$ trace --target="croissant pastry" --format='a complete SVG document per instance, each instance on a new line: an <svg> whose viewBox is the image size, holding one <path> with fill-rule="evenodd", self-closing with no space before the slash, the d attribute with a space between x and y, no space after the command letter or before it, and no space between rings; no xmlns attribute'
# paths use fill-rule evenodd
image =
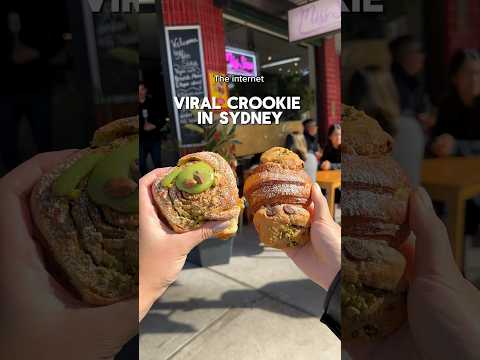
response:
<svg viewBox="0 0 480 360"><path fill-rule="evenodd" d="M345 105L343 110L342 181L342 339L346 341L354 339L374 340L382 338L398 329L406 321L406 287L404 279L406 260L402 253L398 250L408 237L410 233L407 223L408 198L411 190L408 180L399 165L391 156L393 141L391 137L383 131L376 121L365 114Z"/></svg>
<svg viewBox="0 0 480 360"><path fill-rule="evenodd" d="M303 168L303 162L298 155L287 149L275 147L261 155L260 164L245 181L244 190L251 211L254 216L253 221L261 241L268 246L281 249L289 248L303 245L310 240L310 214L307 208L309 204L312 183L310 178Z"/></svg>
<svg viewBox="0 0 480 360"><path fill-rule="evenodd" d="M57 271L57 278L79 295L86 303L94 305L106 305L134 296L138 290L138 180L139 176L138 163L138 119L132 118L113 122L97 131L91 147L78 152L40 179L31 193L31 210L34 222L40 233L49 263L53 263Z"/></svg>
<svg viewBox="0 0 480 360"><path fill-rule="evenodd" d="M210 152L201 152L182 157L179 161L177 167L173 168L165 177L157 179L152 186L152 192L154 200L161 214L176 233L183 233L194 230L202 226L206 221L231 221L229 227L216 236L221 239L227 239L237 232L239 215L244 204L239 198L236 178L229 164L218 154Z"/></svg>

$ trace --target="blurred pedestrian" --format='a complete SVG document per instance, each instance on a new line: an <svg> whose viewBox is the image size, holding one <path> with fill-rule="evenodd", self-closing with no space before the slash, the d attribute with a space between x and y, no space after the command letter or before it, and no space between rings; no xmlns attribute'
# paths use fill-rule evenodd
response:
<svg viewBox="0 0 480 360"><path fill-rule="evenodd" d="M322 155L322 151L319 145L317 134L318 134L318 127L316 123L313 119L308 119L303 122L303 137L299 134L288 134L286 147L297 153L305 161L305 170L312 179L312 181L316 181L316 173L318 168L318 164Z"/></svg>
<svg viewBox="0 0 480 360"><path fill-rule="evenodd" d="M425 64L425 55L420 42L410 35L404 35L394 40L389 44L393 62L391 68L392 74L398 91L400 104L401 115L416 118L425 130L430 130L436 121L429 98L427 94L422 76Z"/></svg>
<svg viewBox="0 0 480 360"><path fill-rule="evenodd" d="M140 125L140 167L142 175L148 173L147 159L150 154L154 167L157 168L161 166L161 130L166 123L165 119L161 119L159 114L155 107L147 87L144 82L140 82L138 90L138 110Z"/></svg>
<svg viewBox="0 0 480 360"><path fill-rule="evenodd" d="M51 150L51 109L52 87L52 60L62 48L63 44L60 22L52 21L45 21L45 14L56 16L58 3L54 2L49 4L32 2L6 3L0 13L0 76L1 80L0 93L0 113L2 117L2 128L0 142L0 148L5 166L9 171L19 164L19 127L21 119L25 117L29 122L38 151L43 152Z"/></svg>
<svg viewBox="0 0 480 360"><path fill-rule="evenodd" d="M347 102L361 110L365 111L368 115L376 119L382 128L395 139L393 151L394 158L398 161L409 177L410 181L413 185L420 185L421 164L424 156L425 142L425 136L420 124L414 117L402 114L401 115L399 95L393 79L391 73L377 66L370 66L355 73L349 85Z"/></svg>
<svg viewBox="0 0 480 360"><path fill-rule="evenodd" d="M436 157L455 156L465 156L480 155L480 53L475 50L464 49L456 52L451 61L449 72L450 86L448 94L441 104L439 110L439 121L433 132L435 137L432 143L431 150ZM466 219L465 226L467 234L477 235L480 239L480 196L466 202Z"/></svg>
<svg viewBox="0 0 480 360"><path fill-rule="evenodd" d="M434 134L435 138L432 145L432 152L435 156L468 155L480 155L480 55L478 51L474 50L459 50L453 57L450 66L449 73L450 87L447 95L440 105L439 110L439 119L438 123L434 129Z"/></svg>
<svg viewBox="0 0 480 360"><path fill-rule="evenodd" d="M324 149L322 157L320 161L320 166L321 170L336 170L341 169L341 124L334 124L329 127L328 134L328 142Z"/></svg>

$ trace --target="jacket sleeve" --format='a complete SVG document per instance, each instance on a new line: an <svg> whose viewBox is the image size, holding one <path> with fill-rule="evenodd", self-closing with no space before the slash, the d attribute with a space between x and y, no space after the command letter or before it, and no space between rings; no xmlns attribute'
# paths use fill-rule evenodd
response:
<svg viewBox="0 0 480 360"><path fill-rule="evenodd" d="M326 297L324 305L324 312L322 316L321 321L323 323L339 338L341 338L341 272L339 272L332 283Z"/></svg>

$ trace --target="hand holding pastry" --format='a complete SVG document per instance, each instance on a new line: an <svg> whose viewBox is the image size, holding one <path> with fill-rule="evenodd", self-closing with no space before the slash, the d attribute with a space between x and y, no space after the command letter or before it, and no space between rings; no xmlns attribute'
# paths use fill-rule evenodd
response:
<svg viewBox="0 0 480 360"><path fill-rule="evenodd" d="M155 301L161 296L171 283L175 281L185 262L188 254L199 243L222 232L231 225L231 221L207 222L201 227L186 233L178 234L171 230L159 217L152 199L150 189L157 180L165 177L172 169L165 169L157 169L140 179L140 238L139 261L140 265L139 280L139 320L141 321Z"/></svg>
<svg viewBox="0 0 480 360"><path fill-rule="evenodd" d="M444 157L452 155L454 151L455 147L455 139L449 134L444 134L442 135L441 135L435 139L432 145L432 151L436 156L440 157Z"/></svg>
<svg viewBox="0 0 480 360"><path fill-rule="evenodd" d="M474 359L478 358L477 341L480 336L480 331L477 325L480 318L480 291L464 278L455 263L445 225L436 215L430 198L424 189L419 189L411 194L409 202L409 224L416 237L415 265L408 295L408 324L386 338L376 342L358 342L345 343L345 348L353 360L362 359ZM413 261L407 258L407 265Z"/></svg>
<svg viewBox="0 0 480 360"><path fill-rule="evenodd" d="M177 233L184 233L199 229L206 223L210 221L230 221L230 227L215 235L221 239L226 239L237 233L239 215L243 206L243 201L239 198L237 185L235 176L227 161L218 154L210 152L201 152L185 156L179 160L177 167L170 169L168 173L158 177L151 187L152 196L161 214L173 231Z"/></svg>
<svg viewBox="0 0 480 360"><path fill-rule="evenodd" d="M30 204L33 220L40 233L40 238L48 258L58 269L58 278L66 282L85 303L93 305L106 305L134 297L137 293L138 277L138 155L139 140L138 135L138 119L130 118L112 122L96 132L91 147L79 151L56 166L38 180L31 193Z"/></svg>
<svg viewBox="0 0 480 360"><path fill-rule="evenodd" d="M0 334L0 358L23 359L112 359L121 348L138 330L136 319L138 309L136 300L121 301L108 306L94 307L81 301L72 293L72 289L58 280L51 271L51 263L37 241L39 236L35 229L29 209L30 204L29 197L33 186L44 176L51 174L52 170L80 153L75 150L64 151L37 155L15 169L0 180L0 192L2 200L0 207L1 213L9 215L0 217L0 292L4 294L0 308L0 316L2 323ZM67 238L60 238L61 243L67 246Z"/></svg>
<svg viewBox="0 0 480 360"><path fill-rule="evenodd" d="M384 132L376 121L365 114L350 107L344 107L343 120L345 139L342 157L342 283L341 287L342 321L342 340L346 343L353 341L369 342L384 338L399 329L407 320L406 310L407 286L404 276L407 263L405 257L400 250L410 234L407 218L410 187L404 172L391 156L393 140L388 134Z"/></svg>
<svg viewBox="0 0 480 360"><path fill-rule="evenodd" d="M326 199L322 194L318 184L313 185L311 198L313 205L309 209L312 215L310 235L311 241L302 247L290 248L284 250L287 254L304 273L313 281L326 290L328 290L333 280L341 267L341 228L333 219L330 213Z"/></svg>

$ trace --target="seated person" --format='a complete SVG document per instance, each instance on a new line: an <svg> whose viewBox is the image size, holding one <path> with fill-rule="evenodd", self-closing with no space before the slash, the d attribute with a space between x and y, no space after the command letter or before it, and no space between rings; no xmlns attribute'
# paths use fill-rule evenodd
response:
<svg viewBox="0 0 480 360"><path fill-rule="evenodd" d="M460 50L453 56L449 71L450 87L449 93L442 103L439 108L439 118L437 126L434 129L434 139L432 143L431 150L432 154L437 157L456 156L480 155L480 54L475 50Z"/></svg>
<svg viewBox="0 0 480 360"><path fill-rule="evenodd" d="M299 155L305 162L305 170L314 182L316 179L316 172L318 167L318 163L321 157L322 153L318 143L317 135L318 131L318 127L315 121L311 119L303 121L304 130L303 134L289 134L286 141L286 147Z"/></svg>
<svg viewBox="0 0 480 360"><path fill-rule="evenodd" d="M439 157L454 156L465 156L480 155L480 54L475 50L459 50L452 58L449 74L450 84L450 92L440 106L438 123L434 130L434 139L431 146L432 155ZM480 196L466 202L466 233L480 236L480 228L479 224L480 214Z"/></svg>
<svg viewBox="0 0 480 360"><path fill-rule="evenodd" d="M341 169L341 124L335 124L329 127L328 134L328 143L324 150L323 155L320 161L320 170L337 170Z"/></svg>
<svg viewBox="0 0 480 360"><path fill-rule="evenodd" d="M425 135L420 122L414 117L401 113L400 104L400 98L391 73L378 66L368 66L363 69L356 71L352 77L348 90L347 102L358 109L365 111L366 114L377 120L381 127L395 139L394 143L393 156L401 165L406 172L413 186L420 186L421 166L424 157L425 147Z"/></svg>

